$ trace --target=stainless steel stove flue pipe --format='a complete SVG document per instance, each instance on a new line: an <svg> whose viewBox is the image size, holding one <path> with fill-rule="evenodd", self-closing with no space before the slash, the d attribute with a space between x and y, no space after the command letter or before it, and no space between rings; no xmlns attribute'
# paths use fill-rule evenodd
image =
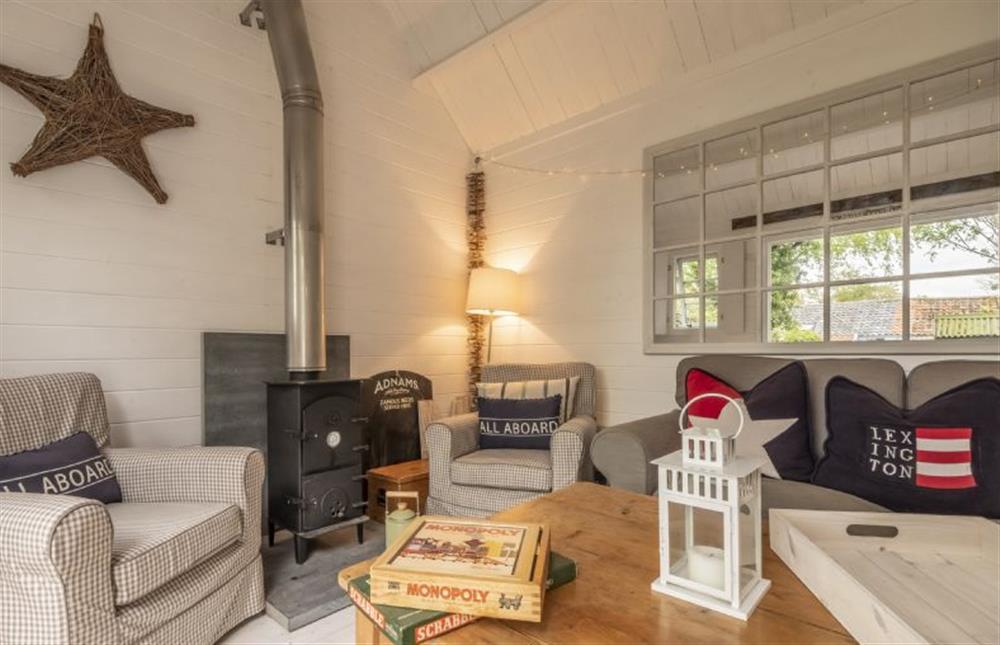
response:
<svg viewBox="0 0 1000 645"><path fill-rule="evenodd" d="M326 369L324 290L324 231L323 100L301 0L259 0L258 7L263 15L283 100L284 172L285 322L287 342L287 367L293 378L310 378Z"/></svg>

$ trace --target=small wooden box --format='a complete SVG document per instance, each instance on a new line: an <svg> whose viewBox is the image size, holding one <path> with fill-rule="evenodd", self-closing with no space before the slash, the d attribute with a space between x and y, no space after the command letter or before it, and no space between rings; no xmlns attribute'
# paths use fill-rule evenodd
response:
<svg viewBox="0 0 1000 645"><path fill-rule="evenodd" d="M772 509L770 513L770 546L853 636L863 643L1000 643L1000 554L1000 525L978 517Z"/></svg>
<svg viewBox="0 0 1000 645"><path fill-rule="evenodd" d="M371 469L367 471L368 490L368 500L367 513L372 520L384 524L386 513L386 491L398 491L417 492L419 496L420 512L424 510L428 493L429 465L428 460L415 460Z"/></svg>
<svg viewBox="0 0 1000 645"><path fill-rule="evenodd" d="M540 622L549 564L549 530L544 524L498 523L481 520L434 516L423 516L413 521L393 546L375 560L371 567L371 602L380 604L534 622Z"/></svg>

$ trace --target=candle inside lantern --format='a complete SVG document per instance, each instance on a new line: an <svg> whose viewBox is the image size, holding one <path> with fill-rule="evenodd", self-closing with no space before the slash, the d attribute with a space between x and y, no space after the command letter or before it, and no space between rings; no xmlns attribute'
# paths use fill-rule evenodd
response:
<svg viewBox="0 0 1000 645"><path fill-rule="evenodd" d="M696 545L687 550L688 570L689 578L693 581L722 590L724 587L724 577L725 563L723 550L715 547L700 545Z"/></svg>

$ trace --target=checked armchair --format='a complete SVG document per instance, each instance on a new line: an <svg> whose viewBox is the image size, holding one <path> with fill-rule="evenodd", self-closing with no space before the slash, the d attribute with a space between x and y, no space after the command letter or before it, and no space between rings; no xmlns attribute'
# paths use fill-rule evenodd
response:
<svg viewBox="0 0 1000 645"><path fill-rule="evenodd" d="M487 383L579 377L574 408L567 421L553 433L549 450L507 449L479 449L478 414L474 412L441 419L429 425L426 434L430 464L429 491L426 510L433 514L485 517L520 503L568 486L576 481L593 479L590 445L597 431L595 416L595 367L586 363L558 363L554 364L496 364L483 366L482 381Z"/></svg>
<svg viewBox="0 0 1000 645"><path fill-rule="evenodd" d="M246 448L212 448L144 449L109 448L110 431L100 381L93 374L69 373L0 380L0 454L8 455L37 448L80 431L91 434L113 468L122 490L123 503L107 504L83 497L14 492L0 494L0 643L83 643L90 644L143 643L212 643L237 624L264 609L264 596L260 545L261 491L265 468L260 452Z"/></svg>

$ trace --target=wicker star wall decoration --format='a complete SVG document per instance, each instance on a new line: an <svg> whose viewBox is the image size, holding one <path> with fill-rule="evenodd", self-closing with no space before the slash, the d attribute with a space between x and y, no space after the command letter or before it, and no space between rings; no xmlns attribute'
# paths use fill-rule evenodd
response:
<svg viewBox="0 0 1000 645"><path fill-rule="evenodd" d="M45 115L46 121L23 156L11 165L14 175L23 177L38 171L96 156L102 156L131 177L152 194L157 203L166 203L168 196L158 183L142 146L142 137L164 129L194 126L193 116L170 111L133 98L121 90L112 72L103 41L103 27L99 16L95 14L85 50L72 75L67 79L35 75L0 64L0 80L27 99Z"/></svg>

